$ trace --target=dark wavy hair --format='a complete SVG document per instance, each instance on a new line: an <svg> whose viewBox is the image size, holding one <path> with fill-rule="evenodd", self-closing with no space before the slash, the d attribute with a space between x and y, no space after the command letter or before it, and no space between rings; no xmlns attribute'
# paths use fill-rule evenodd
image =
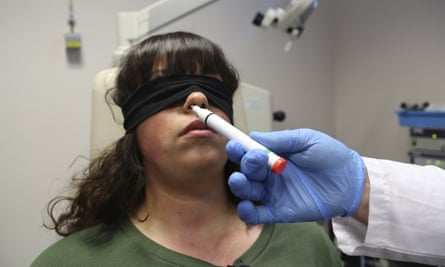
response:
<svg viewBox="0 0 445 267"><path fill-rule="evenodd" d="M95 225L100 225L110 230L114 228L120 220L130 215L145 200L145 179L141 153L134 132L130 132L122 137L92 160L80 177L73 177L72 182L73 196L62 196L56 197L50 201L47 208L52 222L44 225L49 229L54 229L60 236L67 236L73 233ZM239 79L237 71L226 59L220 47L209 40L196 34L184 32L174 32L165 34L153 35L133 46L121 62L116 80L116 87L111 89L110 93L114 102L121 107L130 94L151 78L153 66L160 61L168 63L163 71L163 76L191 74L219 74L225 86L231 90L232 96L238 86ZM224 171L227 178L233 171L238 170L239 166L227 160ZM61 213L56 211L59 206L66 207ZM233 201L237 201L227 188L228 193ZM68 202L67 206L60 205Z"/></svg>

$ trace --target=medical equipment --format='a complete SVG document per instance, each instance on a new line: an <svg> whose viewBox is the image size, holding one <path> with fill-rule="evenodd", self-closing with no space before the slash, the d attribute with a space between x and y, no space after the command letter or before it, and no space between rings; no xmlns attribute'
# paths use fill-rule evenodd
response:
<svg viewBox="0 0 445 267"><path fill-rule="evenodd" d="M74 14L73 0L69 0L69 16L68 20L69 32L64 34L65 44L65 49L66 57L68 64L73 65L80 65L82 62L82 37L80 33L75 31L76 22Z"/></svg>
<svg viewBox="0 0 445 267"><path fill-rule="evenodd" d="M238 141L243 147L247 151L255 149L260 149L266 152L268 156L268 163L274 173L279 174L285 169L286 165L286 160L280 157L262 145L252 139L247 135L208 109L202 108L196 105L191 106L192 109L204 123L212 129L229 139Z"/></svg>
<svg viewBox="0 0 445 267"><path fill-rule="evenodd" d="M399 118L399 125L405 127L410 127L411 148L408 153L411 162L420 165L435 165L445 169L445 110L441 109L441 103L434 103L424 102L423 106L420 109L417 104L411 105L403 103L401 105L402 110L396 112Z"/></svg>
<svg viewBox="0 0 445 267"><path fill-rule="evenodd" d="M305 24L308 18L311 14L314 9L318 6L317 0L292 0L286 8L287 9L277 8L276 9L270 8L268 9L265 14L259 12L254 18L253 24L263 28L269 28L271 27L276 28L290 35L290 39L291 38L285 47L285 51L289 51L294 40L299 38L304 30Z"/></svg>
<svg viewBox="0 0 445 267"><path fill-rule="evenodd" d="M65 34L65 38L66 48L69 49L80 49L81 47L81 37L80 33L76 33L75 30L76 21L74 15L74 13L73 0L69 0L69 15L68 24L70 28L69 32Z"/></svg>
<svg viewBox="0 0 445 267"><path fill-rule="evenodd" d="M117 17L118 23L118 48L113 54L113 60L115 66L120 58L131 45L146 36L179 19L217 1L218 0L196 0L192 1L176 0L160 0L138 11L124 12L119 12ZM318 4L318 0L292 0L285 9L279 8L269 8L265 14L257 13L252 23L263 28L276 28L290 35L291 39L286 45L285 51L289 51L294 40L300 37L304 29L306 21Z"/></svg>
<svg viewBox="0 0 445 267"><path fill-rule="evenodd" d="M171 23L178 19L190 14L217 0L195 0L191 1L177 0L159 0L138 11L123 12L119 12L117 16L118 28L118 49L113 54L113 61L115 66L119 60L125 53L128 48L137 41Z"/></svg>

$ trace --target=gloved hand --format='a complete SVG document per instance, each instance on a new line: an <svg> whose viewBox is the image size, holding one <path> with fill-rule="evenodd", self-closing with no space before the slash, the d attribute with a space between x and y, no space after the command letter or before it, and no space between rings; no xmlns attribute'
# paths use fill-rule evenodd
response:
<svg viewBox="0 0 445 267"><path fill-rule="evenodd" d="M247 223L252 224L286 222L317 221L329 219L333 217L350 215L356 211L361 199L365 177L365 165L359 154L349 148L339 141L323 133L308 129L299 129L272 132L268 133L252 132L250 136L257 141L288 160L286 168L280 175L273 174L267 163L267 154L261 150L252 150L246 153L240 143L232 140L227 144L226 148L229 159L241 164L241 172L233 172L228 181L231 191L242 200L238 205L238 213L241 219Z"/></svg>

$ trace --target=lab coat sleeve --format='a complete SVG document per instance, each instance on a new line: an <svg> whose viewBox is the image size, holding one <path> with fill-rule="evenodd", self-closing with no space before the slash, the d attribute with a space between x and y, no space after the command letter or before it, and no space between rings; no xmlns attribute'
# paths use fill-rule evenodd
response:
<svg viewBox="0 0 445 267"><path fill-rule="evenodd" d="M337 241L337 245L346 255L362 255L379 258L422 263L433 265L445 265L445 170L434 166L422 166L372 158L363 158L367 168L371 186L369 220L367 227L351 217L338 217L333 219L333 228Z"/></svg>

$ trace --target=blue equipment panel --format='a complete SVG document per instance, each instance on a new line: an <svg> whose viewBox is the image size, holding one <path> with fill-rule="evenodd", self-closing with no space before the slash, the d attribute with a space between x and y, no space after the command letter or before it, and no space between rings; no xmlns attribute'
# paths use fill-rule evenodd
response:
<svg viewBox="0 0 445 267"><path fill-rule="evenodd" d="M419 128L445 128L445 111L427 111L411 110L406 111L396 111L399 118L399 122L400 126L414 127Z"/></svg>

